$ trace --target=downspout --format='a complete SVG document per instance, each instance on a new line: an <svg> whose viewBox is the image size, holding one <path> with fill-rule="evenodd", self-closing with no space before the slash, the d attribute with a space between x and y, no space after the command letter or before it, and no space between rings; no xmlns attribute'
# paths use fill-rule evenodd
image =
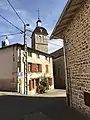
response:
<svg viewBox="0 0 90 120"><path fill-rule="evenodd" d="M65 44L65 40L63 40L63 44L64 44L63 48L64 56L64 60L65 72L65 76L66 88L66 103L68 107L68 100L69 90L69 86L67 76L67 62L66 57Z"/></svg>
<svg viewBox="0 0 90 120"><path fill-rule="evenodd" d="M12 84L15 84L15 78L14 80L15 72L15 68L14 70L15 66L15 60L14 49L14 45L13 47L13 64L12 77ZM12 90L15 91L15 89Z"/></svg>
<svg viewBox="0 0 90 120"><path fill-rule="evenodd" d="M18 46L16 46L16 78L17 82L16 87L17 85L17 92L19 92L19 87L18 74Z"/></svg>

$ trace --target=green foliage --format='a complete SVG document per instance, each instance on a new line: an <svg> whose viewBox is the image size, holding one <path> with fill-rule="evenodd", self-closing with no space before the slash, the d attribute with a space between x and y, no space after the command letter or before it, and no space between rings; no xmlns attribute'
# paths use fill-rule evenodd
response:
<svg viewBox="0 0 90 120"><path fill-rule="evenodd" d="M45 76L43 77L42 77L40 82L39 91L41 93L45 93L47 89L48 91L49 87L48 80Z"/></svg>

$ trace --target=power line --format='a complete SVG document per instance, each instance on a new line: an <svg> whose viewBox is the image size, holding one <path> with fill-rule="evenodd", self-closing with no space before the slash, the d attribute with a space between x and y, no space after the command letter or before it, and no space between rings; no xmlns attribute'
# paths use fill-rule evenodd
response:
<svg viewBox="0 0 90 120"><path fill-rule="evenodd" d="M60 46L60 45L53 43L52 44L49 40L48 42L53 45L61 47Z"/></svg>
<svg viewBox="0 0 90 120"><path fill-rule="evenodd" d="M23 33L23 31L12 23L0 14L0 17L10 24L17 29Z"/></svg>
<svg viewBox="0 0 90 120"><path fill-rule="evenodd" d="M56 46L61 47L59 44L53 43L49 40L48 43L49 43ZM28 34L27 36L31 38ZM45 40L43 41L48 41L46 40Z"/></svg>
<svg viewBox="0 0 90 120"><path fill-rule="evenodd" d="M22 22L24 24L25 24L21 17L19 15L16 11L12 4L11 4L9 0L7 0L7 1L14 11L18 17Z"/></svg>
<svg viewBox="0 0 90 120"><path fill-rule="evenodd" d="M14 33L3 35L0 36L1 37L12 36L12 35L23 34L20 32L16 33Z"/></svg>

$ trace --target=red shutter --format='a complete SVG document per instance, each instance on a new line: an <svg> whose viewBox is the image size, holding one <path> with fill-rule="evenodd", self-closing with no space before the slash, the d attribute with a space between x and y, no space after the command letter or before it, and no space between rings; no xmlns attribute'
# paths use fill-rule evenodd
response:
<svg viewBox="0 0 90 120"><path fill-rule="evenodd" d="M32 63L30 63L30 72L32 72Z"/></svg>
<svg viewBox="0 0 90 120"><path fill-rule="evenodd" d="M32 63L31 68L31 72L42 72L42 66L43 65L39 64ZM39 67L39 68L38 69L38 67Z"/></svg>
<svg viewBox="0 0 90 120"><path fill-rule="evenodd" d="M46 65L46 73L48 73L48 65Z"/></svg>
<svg viewBox="0 0 90 120"><path fill-rule="evenodd" d="M39 72L42 72L42 66L43 65L39 64Z"/></svg>
<svg viewBox="0 0 90 120"><path fill-rule="evenodd" d="M32 80L29 80L29 90L32 90Z"/></svg>
<svg viewBox="0 0 90 120"><path fill-rule="evenodd" d="M38 64L35 64L35 72L38 72Z"/></svg>
<svg viewBox="0 0 90 120"><path fill-rule="evenodd" d="M30 71L33 72L33 64L31 62Z"/></svg>
<svg viewBox="0 0 90 120"><path fill-rule="evenodd" d="M34 72L34 64L32 64L32 72Z"/></svg>
<svg viewBox="0 0 90 120"><path fill-rule="evenodd" d="M35 69L36 67L34 63L32 63L32 68L31 66L32 72L35 72L37 70Z"/></svg>

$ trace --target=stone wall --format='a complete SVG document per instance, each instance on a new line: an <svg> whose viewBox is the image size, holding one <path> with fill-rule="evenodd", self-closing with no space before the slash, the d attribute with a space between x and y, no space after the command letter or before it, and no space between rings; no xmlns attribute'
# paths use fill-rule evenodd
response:
<svg viewBox="0 0 90 120"><path fill-rule="evenodd" d="M53 64L54 78L54 85L56 89L65 89L65 75L64 62L64 57L62 56L58 57L60 58L53 59Z"/></svg>
<svg viewBox="0 0 90 120"><path fill-rule="evenodd" d="M34 34L36 35L32 36L32 48L33 48L42 52L48 53L48 38L49 40L48 36L38 34Z"/></svg>
<svg viewBox="0 0 90 120"><path fill-rule="evenodd" d="M68 81L70 92L69 90L70 96L70 105L75 108L81 112L82 112L90 116L90 107L85 105L84 96L84 91L90 93L90 0L86 0L79 10L77 11L76 15L71 23L70 23L65 31L65 47L66 51L67 65Z"/></svg>

